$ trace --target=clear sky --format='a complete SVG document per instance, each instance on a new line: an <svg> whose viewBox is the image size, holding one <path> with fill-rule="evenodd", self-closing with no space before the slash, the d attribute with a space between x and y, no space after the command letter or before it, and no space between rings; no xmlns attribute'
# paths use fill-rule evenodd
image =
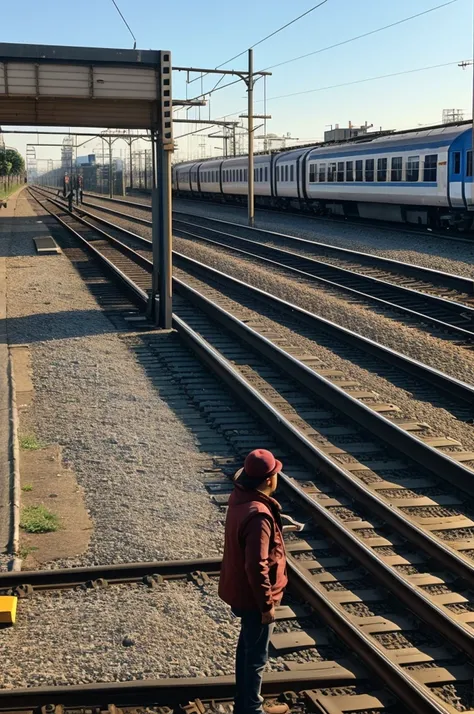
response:
<svg viewBox="0 0 474 714"><path fill-rule="evenodd" d="M429 66L457 62L472 57L473 31L472 0L458 0L450 5L391 29L274 69L267 81L267 112L272 115L267 131L310 140L322 137L326 125L368 122L378 128L401 128L440 122L443 108L459 108L471 115L472 93L472 69L463 70L456 65L288 97L271 98ZM215 0L177 0L167 3L162 0L117 0L136 37L139 49L171 49L174 65L216 67L316 4L316 0L242 0L238 3ZM2 41L47 44L117 47L132 47L133 41L110 0L82 0L78 4L54 0L23 0L3 4L1 13ZM254 49L255 69L261 69L350 38L439 5L444 0L328 0L323 6ZM214 118L246 110L245 86L239 84L214 94L208 107L201 109L201 116ZM177 98L186 96L185 74L174 73L173 95ZM180 141L180 158L187 151L197 153L202 139L194 137ZM224 66L229 69L245 69L247 59L245 55ZM7 136L7 143L24 151L27 139ZM38 149L38 156L58 158L57 149ZM190 98L201 91L200 80L186 87ZM211 76L203 80L204 90L212 88L218 79ZM262 100L264 83L261 79L256 86L256 100ZM176 135L196 128L175 124ZM221 145L220 140L207 140L208 147ZM263 113L264 104L256 103L256 112ZM187 115L192 118L198 110L194 109Z"/></svg>

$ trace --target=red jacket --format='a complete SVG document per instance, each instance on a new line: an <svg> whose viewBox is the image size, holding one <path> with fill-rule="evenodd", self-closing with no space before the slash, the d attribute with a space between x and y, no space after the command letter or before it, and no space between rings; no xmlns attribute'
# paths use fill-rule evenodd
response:
<svg viewBox="0 0 474 714"><path fill-rule="evenodd" d="M285 549L283 539L279 505L277 501L256 490L245 490L237 484L229 499L225 530L225 544L219 584L219 596L234 609L267 611L280 602L287 582Z"/></svg>

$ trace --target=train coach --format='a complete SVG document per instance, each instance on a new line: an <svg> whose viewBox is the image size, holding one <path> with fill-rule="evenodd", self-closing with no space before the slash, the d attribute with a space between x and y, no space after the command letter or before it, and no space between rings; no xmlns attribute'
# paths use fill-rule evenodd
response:
<svg viewBox="0 0 474 714"><path fill-rule="evenodd" d="M461 230L473 228L474 210L472 163L472 125L464 122L399 133L370 136L342 143L300 148L255 156L254 177L255 201L257 205L327 214L411 223L429 226L454 226ZM213 159L178 164L173 167L173 187L176 195L245 202L247 193L247 156Z"/></svg>

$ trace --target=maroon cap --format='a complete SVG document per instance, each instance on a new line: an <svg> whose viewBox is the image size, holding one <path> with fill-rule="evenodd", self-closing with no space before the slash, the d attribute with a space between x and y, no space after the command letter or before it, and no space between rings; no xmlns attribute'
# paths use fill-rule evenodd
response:
<svg viewBox="0 0 474 714"><path fill-rule="evenodd" d="M249 453L244 462L244 472L249 479L255 479L256 482L260 482L281 471L283 467L282 463L274 457L274 456L270 451L263 449L256 449Z"/></svg>

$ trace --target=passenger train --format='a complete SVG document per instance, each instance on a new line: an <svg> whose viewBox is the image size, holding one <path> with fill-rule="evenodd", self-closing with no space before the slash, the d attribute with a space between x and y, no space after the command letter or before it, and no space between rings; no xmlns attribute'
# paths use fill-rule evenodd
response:
<svg viewBox="0 0 474 714"><path fill-rule="evenodd" d="M472 155L472 123L461 123L380 135L366 135L345 142L289 149L269 154L257 154L254 160L254 185L256 205L296 209L317 213L411 223L429 226L454 226L461 230L473 228L474 210ZM173 187L176 195L246 202L247 188L247 156L239 156L225 159L213 159L182 163L173 166Z"/></svg>

